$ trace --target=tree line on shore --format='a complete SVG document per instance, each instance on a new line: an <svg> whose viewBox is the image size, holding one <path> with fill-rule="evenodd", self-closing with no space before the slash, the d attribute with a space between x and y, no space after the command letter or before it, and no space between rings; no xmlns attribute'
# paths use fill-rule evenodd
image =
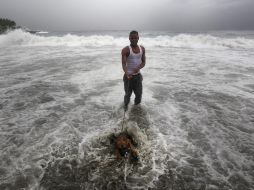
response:
<svg viewBox="0 0 254 190"><path fill-rule="evenodd" d="M11 30L16 28L16 23L14 21L4 18L0 18L0 34L6 32L7 30Z"/></svg>

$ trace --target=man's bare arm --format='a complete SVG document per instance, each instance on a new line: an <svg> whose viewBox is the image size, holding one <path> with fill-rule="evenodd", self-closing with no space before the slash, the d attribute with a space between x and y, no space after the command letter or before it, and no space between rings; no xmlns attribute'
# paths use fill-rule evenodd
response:
<svg viewBox="0 0 254 190"><path fill-rule="evenodd" d="M145 48L141 46L143 52L141 60L142 60L142 62L140 66L140 69L144 67L146 63L146 57L145 52Z"/></svg>
<svg viewBox="0 0 254 190"><path fill-rule="evenodd" d="M122 53L122 68L125 74L127 75L127 68L126 64L127 60L127 52L125 47L124 50L123 48L121 55Z"/></svg>

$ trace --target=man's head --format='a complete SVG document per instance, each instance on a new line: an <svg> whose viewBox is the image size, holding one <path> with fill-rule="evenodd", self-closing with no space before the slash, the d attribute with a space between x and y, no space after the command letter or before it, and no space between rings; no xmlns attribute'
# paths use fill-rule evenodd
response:
<svg viewBox="0 0 254 190"><path fill-rule="evenodd" d="M139 40L139 36L137 31L131 31L129 35L129 39L132 46L137 46L138 40Z"/></svg>

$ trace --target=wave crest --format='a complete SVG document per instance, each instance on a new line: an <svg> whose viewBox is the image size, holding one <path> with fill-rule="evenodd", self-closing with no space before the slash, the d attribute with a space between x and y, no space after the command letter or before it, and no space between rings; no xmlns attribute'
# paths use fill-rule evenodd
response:
<svg viewBox="0 0 254 190"><path fill-rule="evenodd" d="M169 36L158 36L154 38L148 38L143 41L146 41L149 45L165 47L186 48L211 48L215 49L220 48L218 49L225 48L254 48L254 40L240 37L234 38L227 38L217 37L205 34L194 35L186 34L179 34L173 37Z"/></svg>
<svg viewBox="0 0 254 190"><path fill-rule="evenodd" d="M0 35L0 45L3 46L21 45L28 46L83 46L92 47L115 46L119 46L121 47L129 43L128 38L109 36L111 35L103 35L81 36L71 34L67 34L63 36L42 36L34 34L29 33L19 29L20 30L15 30L3 35ZM211 48L215 49L220 48L243 48L254 49L254 40L242 37L230 38L216 37L211 35L203 34L194 35L190 34L179 34L174 36L162 35L154 37L144 37L140 38L140 44L144 44L145 47L162 47L185 48Z"/></svg>

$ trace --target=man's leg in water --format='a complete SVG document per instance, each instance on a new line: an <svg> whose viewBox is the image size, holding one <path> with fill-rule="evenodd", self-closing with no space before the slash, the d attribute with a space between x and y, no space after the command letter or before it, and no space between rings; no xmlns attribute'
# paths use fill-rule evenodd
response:
<svg viewBox="0 0 254 190"><path fill-rule="evenodd" d="M136 75L138 76L134 76L133 80L134 80L133 90L135 95L135 99L134 102L136 106L138 104L141 103L142 93L142 75L140 74Z"/></svg>
<svg viewBox="0 0 254 190"><path fill-rule="evenodd" d="M132 85L131 83L132 79L129 80L125 74L123 79L124 83L124 88L125 92L124 101L124 109L127 110L128 105L130 101L130 99L132 92Z"/></svg>

